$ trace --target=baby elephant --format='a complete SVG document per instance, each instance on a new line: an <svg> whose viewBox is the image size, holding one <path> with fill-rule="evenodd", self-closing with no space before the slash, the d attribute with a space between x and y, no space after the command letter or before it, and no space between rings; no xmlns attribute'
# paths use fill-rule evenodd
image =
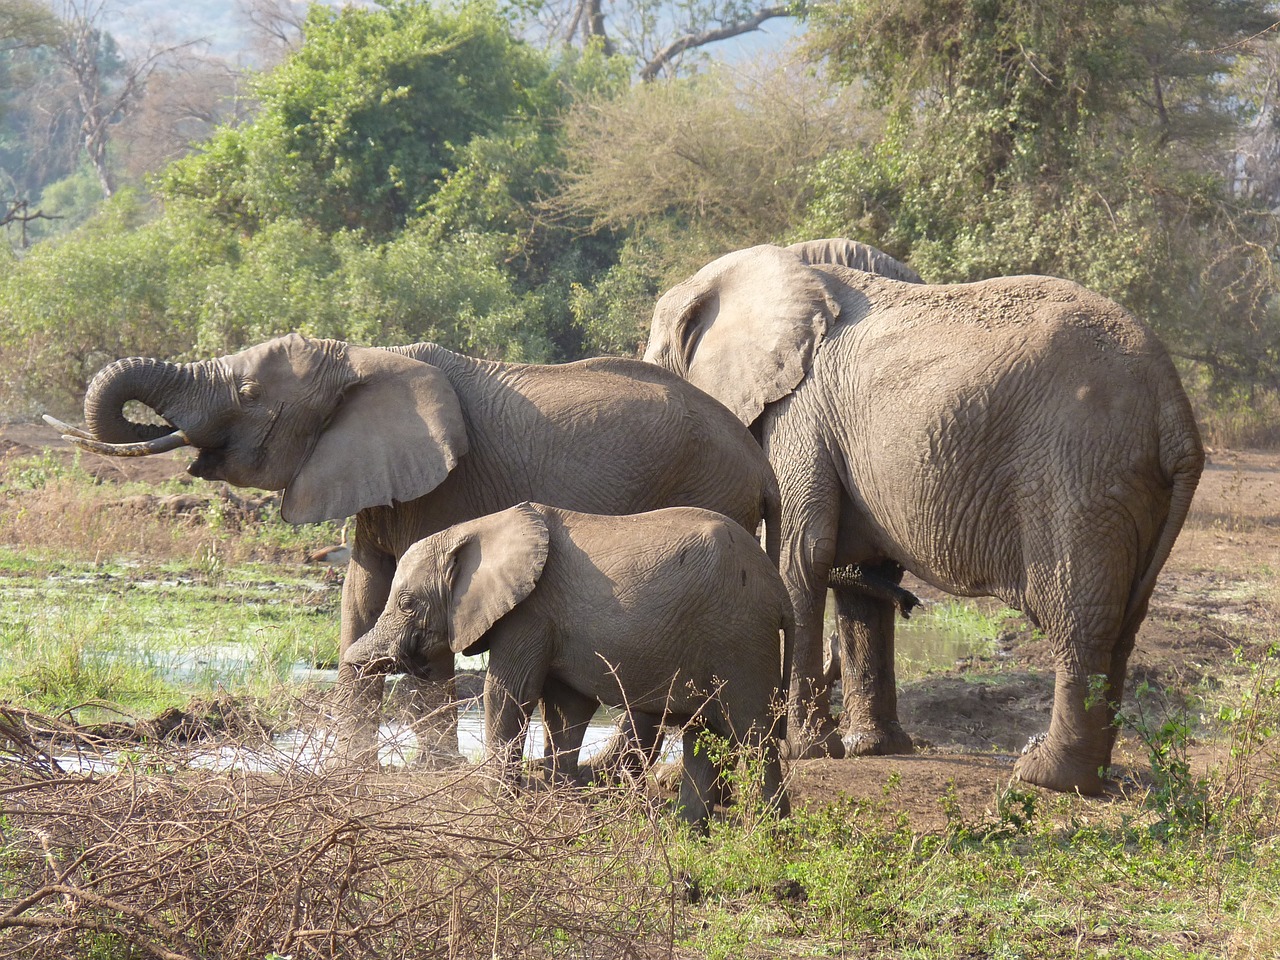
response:
<svg viewBox="0 0 1280 960"><path fill-rule="evenodd" d="M680 807L685 820L705 825L718 774L705 749L696 747L698 725L760 751L764 767L764 798L783 816L790 808L781 781L774 702L781 689L780 630L789 649L794 614L777 572L752 536L729 518L704 509L680 507L627 516L588 515L528 502L458 525L414 543L400 559L384 611L371 629L347 650L343 659L363 672L399 669L420 674L442 648L468 654L490 651L484 694L487 751L501 760L505 777L518 778L526 729L534 706L541 700L548 734L547 760L553 776L576 778L578 755L588 723L600 702L685 725Z"/></svg>

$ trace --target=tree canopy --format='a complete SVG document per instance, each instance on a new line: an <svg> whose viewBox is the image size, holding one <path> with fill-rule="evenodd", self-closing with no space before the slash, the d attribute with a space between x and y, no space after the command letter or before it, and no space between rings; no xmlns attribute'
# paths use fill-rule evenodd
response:
<svg viewBox="0 0 1280 960"><path fill-rule="evenodd" d="M0 351L8 359L8 403L72 402L101 361L122 353L205 356L291 329L375 344L428 338L476 354L542 361L638 349L656 296L712 257L752 243L844 235L881 247L939 283L1026 272L1065 275L1118 300L1155 325L1192 378L1218 392L1280 388L1280 309L1275 198L1280 192L1280 139L1273 136L1280 44L1273 5L1256 0L840 0L786 11L806 14L803 46L759 64L725 63L646 83L636 45L614 55L630 6L540 1L499 8L484 0L450 5L394 0L372 7L312 8L278 65L226 86L225 110L206 109L192 98L210 72L145 84L129 123L116 124L105 158L126 187L87 222L93 178L84 166L45 188L48 204L67 211L39 242L0 265ZM749 17L755 8L740 2L667 10L666 24L701 22L705 33ZM170 163L173 140L138 146L146 118L173 115L198 137L184 156ZM50 37L32 29L9 65L32 74ZM528 23L570 17L534 43ZM606 33L581 30L582 17L608 17ZM140 156L156 157L154 176L135 166ZM0 136L0 160L22 157Z"/></svg>
<svg viewBox="0 0 1280 960"><path fill-rule="evenodd" d="M878 241L934 282L964 281L1001 274L1044 273L1068 276L1109 295L1156 323L1180 354L1205 362L1220 379L1276 377L1275 357L1251 342L1265 329L1275 333L1274 219L1249 210L1221 173L1236 149L1232 137L1242 119L1232 71L1250 54L1250 43L1275 23L1270 6L1257 0L1093 0L1076 4L1047 4L1029 0L840 0L815 9L808 47L845 83L860 83L889 117L885 136L872 150L833 152L814 177L815 200L802 229L810 233L851 233Z"/></svg>

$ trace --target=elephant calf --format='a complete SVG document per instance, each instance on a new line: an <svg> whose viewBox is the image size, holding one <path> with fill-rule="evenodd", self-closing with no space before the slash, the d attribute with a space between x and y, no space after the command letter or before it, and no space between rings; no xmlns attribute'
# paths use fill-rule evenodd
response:
<svg viewBox="0 0 1280 960"><path fill-rule="evenodd" d="M370 630L347 649L342 661L363 674L397 668L421 675L444 652L490 654L484 692L486 751L500 760L506 777L518 779L525 733L534 706L541 700L548 733L547 766L554 777L577 778L578 754L589 722L600 702L684 725L684 765L679 802L683 818L701 826L707 819L718 771L695 741L699 726L760 751L764 764L764 799L784 816L790 807L781 782L773 705L782 688L779 630L789 650L793 620L790 600L777 572L752 535L725 516L698 508L677 507L629 516L589 515L528 502L452 527L414 543L400 559L386 606Z"/></svg>

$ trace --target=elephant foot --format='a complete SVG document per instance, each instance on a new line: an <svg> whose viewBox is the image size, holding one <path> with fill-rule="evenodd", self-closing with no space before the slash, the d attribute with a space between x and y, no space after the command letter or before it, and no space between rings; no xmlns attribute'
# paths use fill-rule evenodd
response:
<svg viewBox="0 0 1280 960"><path fill-rule="evenodd" d="M469 759L456 750L451 750L441 747L428 745L419 748L408 765L408 769L414 771L433 771L453 769L465 766L469 763Z"/></svg>
<svg viewBox="0 0 1280 960"><path fill-rule="evenodd" d="M800 730L797 735L789 735L786 742L780 744L780 754L782 758L790 761L822 758L843 759L845 755L845 747L838 728L834 721L829 724L824 724L815 732L811 725Z"/></svg>
<svg viewBox="0 0 1280 960"><path fill-rule="evenodd" d="M1014 777L1030 784L1061 792L1077 792L1085 796L1096 796L1103 792L1103 780L1100 770L1106 765L1098 762L1083 762L1067 755L1059 749L1048 739L1037 740L1033 739L1014 766Z"/></svg>
<svg viewBox="0 0 1280 960"><path fill-rule="evenodd" d="M349 739L340 738L333 752L324 758L320 766L323 771L338 773L379 772L381 768L377 741L371 738Z"/></svg>
<svg viewBox="0 0 1280 960"><path fill-rule="evenodd" d="M844 752L847 757L910 754L914 752L914 744L910 735L905 732L897 721L887 721L875 726L851 730L845 733L843 737Z"/></svg>

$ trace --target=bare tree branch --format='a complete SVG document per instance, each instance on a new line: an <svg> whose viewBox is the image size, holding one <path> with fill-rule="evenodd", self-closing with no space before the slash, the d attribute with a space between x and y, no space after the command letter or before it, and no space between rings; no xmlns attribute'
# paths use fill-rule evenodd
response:
<svg viewBox="0 0 1280 960"><path fill-rule="evenodd" d="M732 24L694 34L687 34L669 44L650 59L639 72L640 79L646 83L652 80L677 57L689 50L756 30L764 22L772 18L795 15L795 8L791 6L764 7L745 19Z"/></svg>
<svg viewBox="0 0 1280 960"><path fill-rule="evenodd" d="M147 51L123 64L121 76L110 83L100 74L105 44L102 22L107 0L62 0L63 38L54 51L73 79L80 108L80 138L82 147L98 178L104 198L110 198L114 192L114 180L106 160L111 128L136 105L148 80L160 63L182 49L192 46L196 40Z"/></svg>

